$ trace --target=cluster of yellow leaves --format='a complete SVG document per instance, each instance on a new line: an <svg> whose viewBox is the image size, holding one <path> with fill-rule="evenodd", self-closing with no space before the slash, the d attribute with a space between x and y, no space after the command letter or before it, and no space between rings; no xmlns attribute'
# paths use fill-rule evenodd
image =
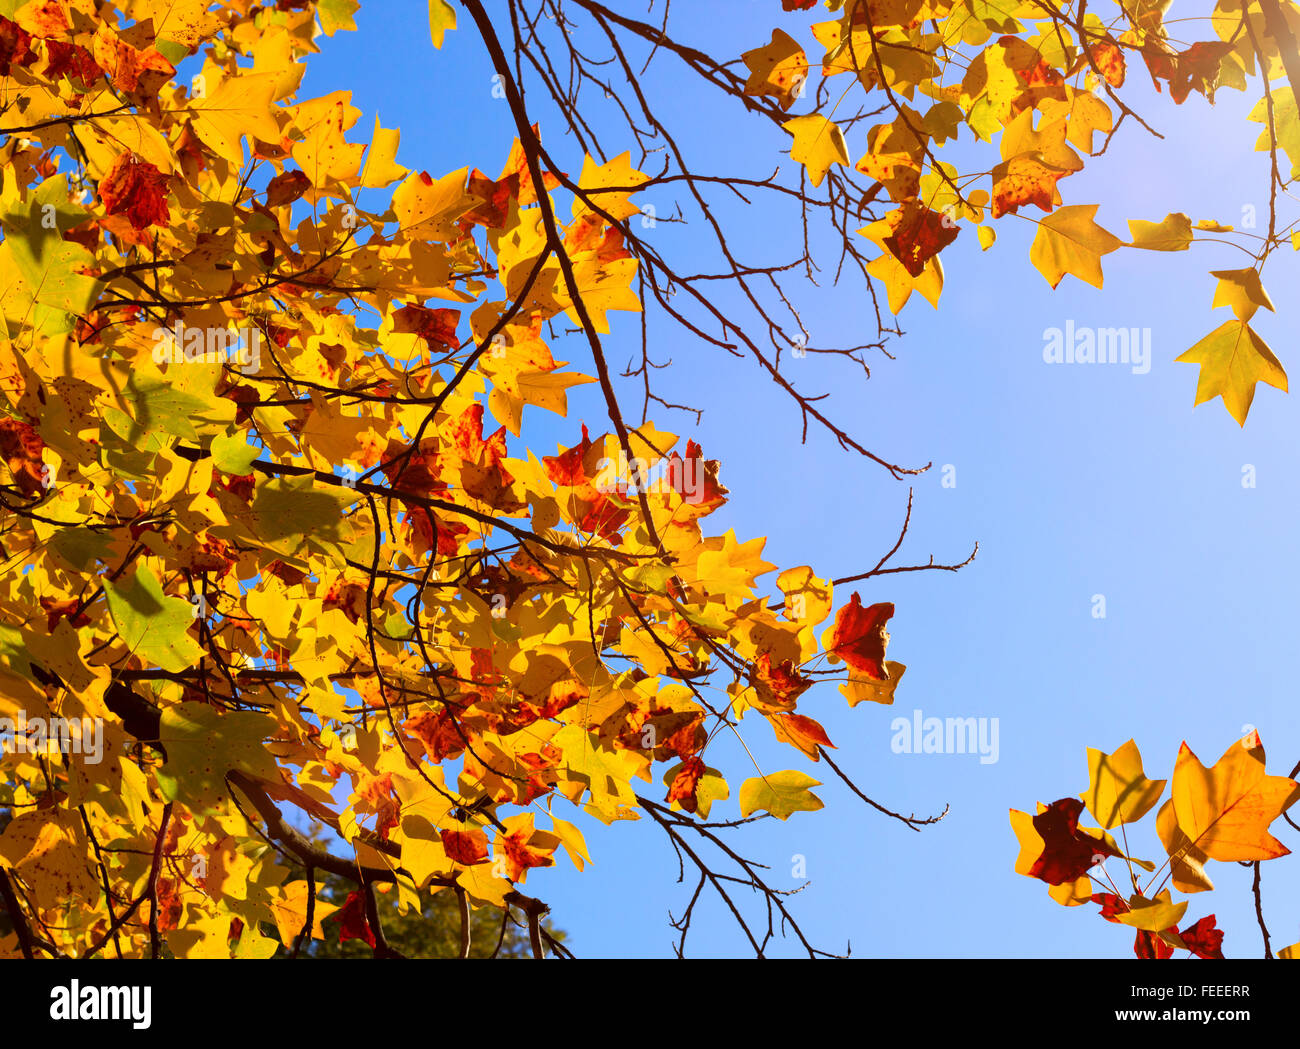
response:
<svg viewBox="0 0 1300 1049"><path fill-rule="evenodd" d="M151 923L175 956L267 956L299 935L312 894L295 867L263 838L268 810L287 807L390 882L404 911L424 893L457 886L477 905L503 906L532 868L551 866L559 849L580 869L591 859L570 808L607 823L638 817L634 783L667 762L668 803L703 817L731 788L703 761L709 742L751 712L812 761L831 740L795 703L812 682L803 669L827 656L849 663L848 701L891 702L903 665L883 662L889 606L852 607L819 644L815 629L831 615L833 587L804 566L780 573L781 609L760 594L763 541L704 533L700 522L726 500L716 462L648 423L632 431L628 449L610 434L544 456L513 442L538 409L566 416L568 388L593 381L553 358L546 337L578 316L537 198L560 186L553 172L536 185L517 141L496 179L468 167L438 177L397 164L399 134L376 123L369 145L351 141L361 115L346 90L300 101L297 94L316 33L353 27L349 0L287 5L31 0L0 25L0 41L17 42L0 71L0 107L10 128L0 200L0 273L4 571L0 576L0 716L23 738L39 723L84 717L101 726L101 761L78 749L0 754L0 811L17 813L0 834L0 862L32 922L60 953L148 954ZM587 315L605 332L615 311L637 311L636 264L602 214L627 219L643 176L622 157L584 164L562 239ZM785 817L822 806L804 772L751 776L737 792L741 811ZM610 466L629 452L660 482L634 494ZM792 91L790 71L764 59L754 76ZM455 23L450 6L431 0L435 42ZM176 83L174 62L203 54L191 86ZM330 908L317 902L310 935L321 936Z"/></svg>
<svg viewBox="0 0 1300 1049"><path fill-rule="evenodd" d="M1131 222L1132 240L1125 242L1095 222L1097 205L1063 204L1060 182L1084 169L1084 158L1105 151L1123 104L1118 93L1136 63L1145 65L1154 86L1179 104L1195 92L1212 102L1219 85L1243 90L1258 67L1270 80L1283 76L1288 39L1278 38L1260 0L1243 4L1222 0L1200 18L1183 12L1173 38L1164 25L1165 5L1117 6L1107 19L1095 7L1077 15L1073 5L1032 0L990 5L979 0L827 0L839 17L804 27L824 53L819 67L792 33L776 28L768 45L745 52L745 95L774 98L788 112L799 99L820 97L804 87L811 74L829 79L829 102L782 124L792 136L790 156L819 187L836 166L850 167L877 183L865 198L873 201L882 189L894 210L858 231L881 251L866 267L885 286L890 310L898 314L916 290L936 308L945 282L940 254L967 225L975 228L982 251L997 239L991 221L1013 214L1037 223L1029 259L1054 289L1067 274L1100 289L1103 283L1101 258L1123 246L1158 251L1186 250L1194 240L1190 219L1173 213L1163 223ZM1238 319L1217 329L1177 360L1202 365L1195 404L1218 397L1243 426L1258 381L1286 390L1284 368L1234 305ZM1273 84L1249 118L1265 125L1256 149L1285 151L1292 161L1292 179L1300 172L1300 122L1293 85ZM834 114L847 110L854 83L835 91L844 73L865 93L867 106L892 118L866 130L866 150L857 161ZM954 155L964 126L978 143L997 143L1001 159L988 170L962 171L939 154ZM1255 277L1274 244L1263 245L1257 268L1221 278L1214 305L1224 303L1223 282ZM1173 44L1199 19L1214 36L1181 49ZM1300 9L1290 0L1279 0L1280 22L1300 27ZM1233 229L1210 220L1196 224L1202 232L1229 233ZM1268 304L1266 296L1247 297L1248 310ZM1047 214L1035 220L1023 210L1029 204Z"/></svg>
<svg viewBox="0 0 1300 1049"><path fill-rule="evenodd" d="M1064 906L1101 903L1103 918L1138 929L1137 951L1141 957L1167 957L1170 948L1186 948L1213 957L1223 934L1207 949L1202 934L1213 927L1213 916L1198 922L1191 939L1177 930L1189 901L1174 901L1165 884L1190 895L1215 888L1205 868L1207 861L1254 863L1286 856L1291 851L1269 833L1269 826L1300 798L1300 784L1285 776L1267 775L1263 745L1253 730L1228 749L1214 765L1207 769L1183 742L1173 771L1171 795L1158 810L1155 830L1168 858L1160 866L1125 854L1109 832L1119 827L1128 843L1131 828L1156 806L1170 782L1146 778L1139 749L1131 739L1111 754L1088 748L1089 788L1076 799L1062 799L1049 806L1039 804L1036 816L1011 809L1011 824L1020 845L1015 872L1048 882L1051 897ZM1123 859L1132 892L1121 892L1117 875L1103 865L1111 856ZM1100 826L1093 828L1079 826L1078 817L1084 806ZM1134 868L1153 874L1143 886Z"/></svg>

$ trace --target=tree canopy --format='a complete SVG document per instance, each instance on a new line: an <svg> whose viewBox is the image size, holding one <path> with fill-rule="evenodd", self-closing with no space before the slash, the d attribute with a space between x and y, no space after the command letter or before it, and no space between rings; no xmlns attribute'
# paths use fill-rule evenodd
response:
<svg viewBox="0 0 1300 1049"><path fill-rule="evenodd" d="M831 414L790 376L790 359L823 352L869 366L900 333L893 317L918 295L940 304L944 250L964 232L992 253L997 221L1035 221L1031 262L1054 288L1068 275L1102 287L1102 257L1120 249L1162 253L1229 239L1252 257L1248 268L1212 271L1233 317L1179 358L1200 366L1196 403L1218 397L1243 426L1259 381L1286 390L1283 367L1248 322L1271 303L1260 276L1272 252L1300 238L1284 211L1300 157L1295 85L1300 9L1288 0L1223 3L1171 31L1159 2L1091 10L1084 0L827 0L756 4L754 49L712 56L674 37L667 9L652 23L589 0L430 0L432 47L450 32L476 34L516 129L514 140L449 172L404 167L399 135L353 106L349 90L298 97L318 37L355 28L356 0L0 0L1 394L0 719L2 952L13 956L242 957L313 954L312 939L360 940L378 958L404 954L384 928L431 911L455 915L460 955L484 954L483 930L525 929L530 954L571 953L546 923L545 868L591 863L590 831L642 819L661 827L688 880L678 950L702 898L726 908L758 955L780 934L815 956L786 897L734 843L753 819L816 818L818 774L838 778L883 815L917 830L943 817L893 812L840 767L825 728L800 705L817 682L832 682L848 705L892 704L907 667L886 654L895 607L877 585L893 572L956 571L976 556L897 564L912 516L909 498L896 544L856 565L771 565L762 540L710 524L728 496L720 463L670 429L691 416L656 392L650 339L624 377L611 368L605 338L654 314L701 348L752 361L791 399L793 411L887 481L922 473ZM1063 202L1069 176L1096 162L1126 122L1142 130L1123 88L1143 68L1171 102L1259 82L1260 146L1273 160L1266 234L1178 213L1131 221L1127 241L1095 223L1096 204ZM1087 801L1102 830L1079 830L1077 800L1011 816L1024 851L1015 869L1048 880L1059 903L1101 902L1104 917L1138 927L1142 951L1209 943L1159 891L1093 895L1087 873L1104 856L1127 856L1104 830L1140 818L1156 802L1134 750L1102 759ZM1258 738L1206 772L1186 750L1158 823L1176 888L1203 887L1194 857L1258 862L1286 852L1266 829L1297 797L1293 777L1265 776ZM769 178L702 171L682 149L641 73L647 61L669 62L784 139ZM859 346L813 346L794 289L818 274L813 245L829 232L839 253L830 272L858 282L876 304L873 330ZM672 188L715 243L717 272L662 253L643 203L648 189ZM781 222L783 260L748 261L721 218L731 198ZM575 426L554 455L532 435L583 384L601 392L609 430ZM762 732L787 745L791 768L712 766L711 743ZM588 122L592 104L622 114L621 141ZM622 377L643 385L639 417L618 396ZM559 124L542 135L537 98Z"/></svg>

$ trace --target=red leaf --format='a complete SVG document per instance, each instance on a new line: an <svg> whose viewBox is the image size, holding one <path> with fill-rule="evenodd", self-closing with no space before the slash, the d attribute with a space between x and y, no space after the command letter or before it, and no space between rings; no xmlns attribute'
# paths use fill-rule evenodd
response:
<svg viewBox="0 0 1300 1049"><path fill-rule="evenodd" d="M689 505L704 508L696 513L705 515L724 503L729 492L719 481L719 460L703 460L701 447L692 440L687 442L685 461L675 451L669 458L666 469L666 476L669 487L683 497Z"/></svg>
<svg viewBox="0 0 1300 1049"><path fill-rule="evenodd" d="M44 73L52 80L65 75L89 89L103 72L85 47L47 39L47 62Z"/></svg>
<svg viewBox="0 0 1300 1049"><path fill-rule="evenodd" d="M365 616L367 604L367 588L361 583L336 581L328 590L322 604L322 610L341 610L353 625Z"/></svg>
<svg viewBox="0 0 1300 1049"><path fill-rule="evenodd" d="M577 487L590 483L583 466L583 461L593 442L589 438L587 427L583 423L581 442L556 456L547 456L542 459L548 478L557 485Z"/></svg>
<svg viewBox="0 0 1300 1049"><path fill-rule="evenodd" d="M670 803L675 802L679 803L684 811L696 813L698 805L696 794L699 782L705 772L705 765L699 757L693 756L686 759L670 785L666 800Z"/></svg>
<svg viewBox="0 0 1300 1049"><path fill-rule="evenodd" d="M554 861L553 857L529 844L531 834L521 828L497 840L501 857L504 861L508 878L512 881L525 881L527 870L537 867L553 866Z"/></svg>
<svg viewBox="0 0 1300 1049"><path fill-rule="evenodd" d="M1205 959L1223 959L1222 947L1224 932L1215 926L1215 915L1211 914L1204 917L1190 927L1180 933L1181 938L1195 956Z"/></svg>
<svg viewBox="0 0 1300 1049"><path fill-rule="evenodd" d="M467 734L464 728L460 727L448 708L437 711L427 710L419 712L405 721L401 728L419 739L432 761L439 763L449 758L458 756L466 747Z"/></svg>
<svg viewBox="0 0 1300 1049"><path fill-rule="evenodd" d="M1126 73L1126 64L1120 47L1113 40L1107 39L1088 48L1092 61L1111 86L1117 88L1122 87Z"/></svg>
<svg viewBox="0 0 1300 1049"><path fill-rule="evenodd" d="M166 226L170 220L166 197L167 177L154 166L133 153L129 152L119 157L112 169L99 185L100 195L109 215L125 214L133 229L139 231L151 225Z"/></svg>
<svg viewBox="0 0 1300 1049"><path fill-rule="evenodd" d="M1173 956L1174 948L1161 939L1158 934L1144 930L1137 930L1134 945L1134 951L1137 958L1147 960L1167 959ZM1176 928L1167 931L1177 932Z"/></svg>
<svg viewBox="0 0 1300 1049"><path fill-rule="evenodd" d="M31 425L22 420L10 418L0 419L0 455L5 461L13 477L13 481L24 496L33 496L44 489L45 465L42 458L44 441Z"/></svg>
<svg viewBox="0 0 1300 1049"><path fill-rule="evenodd" d="M440 835L446 854L455 862L468 866L486 862L488 855L488 843L486 835L480 830L474 829L469 831L441 830Z"/></svg>
<svg viewBox="0 0 1300 1049"><path fill-rule="evenodd" d="M462 221L479 224L489 228L504 228L511 197L518 197L520 178L517 172L494 182L478 169L474 169L469 178L468 193L481 199L483 203L465 215Z"/></svg>
<svg viewBox="0 0 1300 1049"><path fill-rule="evenodd" d="M47 617L47 632L52 633L60 619L66 618L73 627L81 627L90 622L89 618L84 612L78 613L77 609L81 602L77 598L58 599L51 597L42 597L38 600Z"/></svg>
<svg viewBox="0 0 1300 1049"><path fill-rule="evenodd" d="M1033 826L1044 840L1045 848L1028 873L1053 885L1071 882L1081 877L1103 857L1121 855L1102 840L1085 833L1078 828L1078 819L1084 804L1079 798L1064 798L1055 802L1044 811L1033 817Z"/></svg>
<svg viewBox="0 0 1300 1049"><path fill-rule="evenodd" d="M853 592L850 604L841 608L836 616L832 636L832 651L851 668L874 680L888 680L888 675L884 667L885 653L889 638L885 625L895 612L893 603L877 603L863 609L858 592Z"/></svg>
<svg viewBox="0 0 1300 1049"><path fill-rule="evenodd" d="M37 57L31 49L31 38L30 34L8 18L0 17L0 76L9 76L13 66L29 66Z"/></svg>
<svg viewBox="0 0 1300 1049"><path fill-rule="evenodd" d="M1119 923L1115 916L1126 912L1130 909L1125 901L1117 895L1110 893L1092 894L1091 902L1101 905L1100 916L1111 923Z"/></svg>
<svg viewBox="0 0 1300 1049"><path fill-rule="evenodd" d="M819 761L819 747L824 746L837 749L830 740L821 724L812 718L794 713L778 713L770 716L777 738L791 744L804 752L814 761Z"/></svg>
<svg viewBox="0 0 1300 1049"><path fill-rule="evenodd" d="M763 690L770 692L774 701L782 704L793 703L812 683L811 679L803 677L797 673L791 660L787 659L773 667L770 653L764 651L755 662L755 683Z"/></svg>
<svg viewBox="0 0 1300 1049"><path fill-rule="evenodd" d="M460 315L458 310L447 308L434 309L412 304L398 310L393 314L394 332L418 334L431 348L436 342L450 350L457 349L460 341L455 332Z"/></svg>
<svg viewBox="0 0 1300 1049"><path fill-rule="evenodd" d="M376 945L376 940L368 925L365 910L365 904L361 890L350 892L343 906L336 914L329 916L328 921L338 921L340 925L339 943L341 944L353 939L363 940L373 949Z"/></svg>
<svg viewBox="0 0 1300 1049"><path fill-rule="evenodd" d="M301 197L311 185L309 177L304 172L296 170L283 172L270 180L265 191L267 207L276 207L291 203Z"/></svg>
<svg viewBox="0 0 1300 1049"><path fill-rule="evenodd" d="M912 277L920 277L928 261L954 240L960 232L955 223L939 213L920 204L910 203L903 207L902 217L893 234L882 242L886 246Z"/></svg>

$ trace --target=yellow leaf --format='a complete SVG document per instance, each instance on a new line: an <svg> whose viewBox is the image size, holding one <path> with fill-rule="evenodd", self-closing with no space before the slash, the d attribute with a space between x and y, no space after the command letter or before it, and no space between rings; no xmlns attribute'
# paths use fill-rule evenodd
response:
<svg viewBox="0 0 1300 1049"><path fill-rule="evenodd" d="M334 103L321 119L303 129L304 139L293 147L292 155L295 161L315 186L320 187L331 181L342 181L350 179L358 173L365 146L349 143L344 138L346 107L342 100Z"/></svg>
<svg viewBox="0 0 1300 1049"><path fill-rule="evenodd" d="M739 802L742 816L747 817L755 811L765 810L778 819L785 820L796 811L815 811L824 807L824 803L808 789L821 783L800 771L787 770L747 779L740 789Z"/></svg>
<svg viewBox="0 0 1300 1049"><path fill-rule="evenodd" d="M173 42L189 49L221 28L223 23L217 16L205 14L211 0L134 0L129 6L130 18L137 21L152 21L153 30L159 40Z"/></svg>
<svg viewBox="0 0 1300 1049"><path fill-rule="evenodd" d="M938 301L943 290L944 273L941 261L937 255L928 260L919 277L912 277L904 266L889 252L869 262L867 272L884 283L887 291L889 310L897 315L908 301L913 291L918 292L937 309Z"/></svg>
<svg viewBox="0 0 1300 1049"><path fill-rule="evenodd" d="M191 103L193 130L205 144L223 158L238 166L245 161L240 139L245 135L271 143L279 140L279 126L272 109L279 73L242 73L224 78L216 89Z"/></svg>
<svg viewBox="0 0 1300 1049"><path fill-rule="evenodd" d="M15 872L30 889L35 903L43 909L60 907L77 898L92 905L100 899L101 889L93 874L91 863L87 858L85 836L80 818L62 809L23 812L13 818L0 835L0 863Z"/></svg>
<svg viewBox="0 0 1300 1049"><path fill-rule="evenodd" d="M520 397L524 403L538 406L561 416L567 415L567 401L566 390L574 386L588 384L598 381L592 377L576 373L529 371L518 374L515 378L514 383Z"/></svg>
<svg viewBox="0 0 1300 1049"><path fill-rule="evenodd" d="M1149 900L1135 894L1128 901L1130 910L1113 915L1119 923L1150 932L1161 932L1177 925L1187 908L1187 901L1174 904L1169 899L1169 894L1167 890L1154 900Z"/></svg>
<svg viewBox="0 0 1300 1049"><path fill-rule="evenodd" d="M1252 268L1235 270L1212 271L1210 275L1219 278L1211 308L1217 308L1224 305L1229 305L1239 320L1248 322L1260 306L1274 312L1273 304L1262 285L1258 272Z"/></svg>
<svg viewBox="0 0 1300 1049"><path fill-rule="evenodd" d="M435 181L423 173L412 173L394 191L392 205L400 227L400 234L408 239L448 241L456 237L456 229L453 223L476 206L476 199L466 193L467 168L462 168Z"/></svg>
<svg viewBox="0 0 1300 1049"><path fill-rule="evenodd" d="M851 708L864 701L876 702L885 705L893 705L896 689L906 669L906 665L893 661L885 661L885 669L888 675L888 680L878 681L859 674L850 673L849 680L839 686L840 693L845 696Z"/></svg>
<svg viewBox="0 0 1300 1049"><path fill-rule="evenodd" d="M457 29L457 18L455 10L447 0L430 0L428 5L431 37L434 48L441 49L446 31Z"/></svg>
<svg viewBox="0 0 1300 1049"><path fill-rule="evenodd" d="M796 40L780 29L773 29L770 44L743 53L742 59L751 72L744 89L744 94L756 96L770 95L776 97L781 108L788 111L798 96L807 78L808 62L805 52Z"/></svg>
<svg viewBox="0 0 1300 1049"><path fill-rule="evenodd" d="M1157 832L1169 856L1173 884L1179 891L1187 893L1210 890L1214 888L1212 881L1205 872L1204 863L1209 859L1202 851L1194 846L1178 826L1172 799L1165 802L1157 816Z"/></svg>
<svg viewBox="0 0 1300 1049"><path fill-rule="evenodd" d="M1087 751L1090 776L1089 790L1081 795L1089 811L1102 827L1108 829L1122 823L1127 824L1140 820L1157 802L1166 784L1166 780L1149 780L1144 776L1141 756L1134 740L1129 740L1111 755L1089 747Z"/></svg>
<svg viewBox="0 0 1300 1049"><path fill-rule="evenodd" d="M1245 321L1228 321L1177 358L1176 362L1199 364L1201 367L1194 404L1198 405L1221 395L1228 412L1243 426L1252 403L1256 384L1262 382L1286 392L1288 388L1287 376L1281 364L1269 348Z"/></svg>
<svg viewBox="0 0 1300 1049"><path fill-rule="evenodd" d="M1185 742L1181 747L1173 777L1172 795L1178 827L1211 859L1223 861L1258 861L1286 855L1291 851L1268 833L1268 826L1300 796L1300 785L1287 777L1266 775L1264 751L1257 732L1253 732L1231 746L1211 769L1205 769Z"/></svg>
<svg viewBox="0 0 1300 1049"><path fill-rule="evenodd" d="M558 836L565 851L578 871L582 871L586 863L591 863L584 837L578 827L552 814L553 831Z"/></svg>
<svg viewBox="0 0 1300 1049"><path fill-rule="evenodd" d="M306 923L308 885L305 880L298 880L270 890L270 910L282 943L290 948ZM318 884L316 897L313 908L313 922L309 934L310 938L323 939L322 921L337 910L337 906L329 903L321 897L322 885Z"/></svg>
<svg viewBox="0 0 1300 1049"><path fill-rule="evenodd" d="M1181 251L1188 250L1193 239L1191 219L1184 213L1170 213L1159 223L1137 220L1129 220L1129 228L1132 239L1130 243L1132 247L1158 251Z"/></svg>
<svg viewBox="0 0 1300 1049"><path fill-rule="evenodd" d="M630 163L630 151L625 151L601 166L588 155L584 159L583 169L577 185L590 196L595 206L613 218L622 220L639 213L637 206L630 203L629 196L634 189L649 180L648 176L632 167ZM572 214L575 219L592 213L591 207L581 198L575 197L572 207Z"/></svg>
<svg viewBox="0 0 1300 1049"><path fill-rule="evenodd" d="M790 152L791 159L803 164L813 185L818 187L833 164L849 165L849 156L847 146L842 132L837 125L818 114L809 114L791 119L781 126L795 137Z"/></svg>
<svg viewBox="0 0 1300 1049"><path fill-rule="evenodd" d="M1095 287L1102 288L1103 279L1100 257L1119 248L1123 242L1093 221L1098 205L1074 205L1062 207L1039 221L1039 228L1030 252L1031 261L1054 289L1067 273Z"/></svg>
<svg viewBox="0 0 1300 1049"><path fill-rule="evenodd" d="M400 137L400 129L383 129L376 116L375 127L361 179L361 186L369 188L377 188L386 186L408 175L409 170L395 163Z"/></svg>

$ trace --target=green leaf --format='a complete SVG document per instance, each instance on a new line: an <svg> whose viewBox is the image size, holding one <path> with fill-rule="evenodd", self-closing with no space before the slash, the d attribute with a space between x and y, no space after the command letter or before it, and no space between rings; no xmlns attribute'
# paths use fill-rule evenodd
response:
<svg viewBox="0 0 1300 1049"><path fill-rule="evenodd" d="M98 559L105 559L112 547L112 539L102 532L80 527L59 529L50 540L50 545L62 558L79 571L85 571Z"/></svg>
<svg viewBox="0 0 1300 1049"><path fill-rule="evenodd" d="M66 176L45 181L26 203L10 197L0 218L5 240L0 247L0 307L12 333L23 324L46 336L68 332L74 327L76 317L87 313L98 292L100 282L77 271L94 265L94 256L80 245L63 239L62 233L81 222L88 213L68 200Z"/></svg>
<svg viewBox="0 0 1300 1049"><path fill-rule="evenodd" d="M251 470L251 463L259 456L260 449L247 444L240 433L229 435L220 435L213 439L210 451L215 468L223 473L238 476L247 476Z"/></svg>
<svg viewBox="0 0 1300 1049"><path fill-rule="evenodd" d="M251 510L230 512L232 519L238 519L250 529L252 540L287 557L305 552L304 547L334 552L343 540L344 508L356 498L353 492L341 492L316 486L312 475L303 476L277 478L257 484Z"/></svg>
<svg viewBox="0 0 1300 1049"><path fill-rule="evenodd" d="M216 810L222 807L230 794L224 778L229 771L237 770L275 781L279 778L275 761L261 742L276 731L276 721L264 715L252 712L222 712L203 703L187 702L163 709L160 722L160 739L167 753L167 762L154 774L167 800L179 800L194 813Z"/></svg>
<svg viewBox="0 0 1300 1049"><path fill-rule="evenodd" d="M131 652L149 664L174 674L194 666L204 650L187 632L194 618L192 605L182 598L165 596L159 583L149 568L141 566L129 583L121 586L105 580L104 586L112 619L120 636Z"/></svg>
<svg viewBox="0 0 1300 1049"><path fill-rule="evenodd" d="M787 770L766 775L747 779L741 787L739 801L742 816L748 816L755 811L764 810L783 821L796 811L815 811L824 807L824 802L808 789L821 783L806 774L795 770Z"/></svg>
<svg viewBox="0 0 1300 1049"><path fill-rule="evenodd" d="M217 428L223 431L233 422L238 408L233 401L215 394L215 386L221 374L221 365L192 362L172 364L166 375L149 365L134 370L120 399L129 410L129 414L110 407L103 412L104 422L120 437L129 443L155 451L170 445L163 434L195 441L204 432Z"/></svg>
<svg viewBox="0 0 1300 1049"><path fill-rule="evenodd" d="M174 65L180 63L190 52L189 46L182 42L174 40L159 38L154 43L155 49Z"/></svg>

